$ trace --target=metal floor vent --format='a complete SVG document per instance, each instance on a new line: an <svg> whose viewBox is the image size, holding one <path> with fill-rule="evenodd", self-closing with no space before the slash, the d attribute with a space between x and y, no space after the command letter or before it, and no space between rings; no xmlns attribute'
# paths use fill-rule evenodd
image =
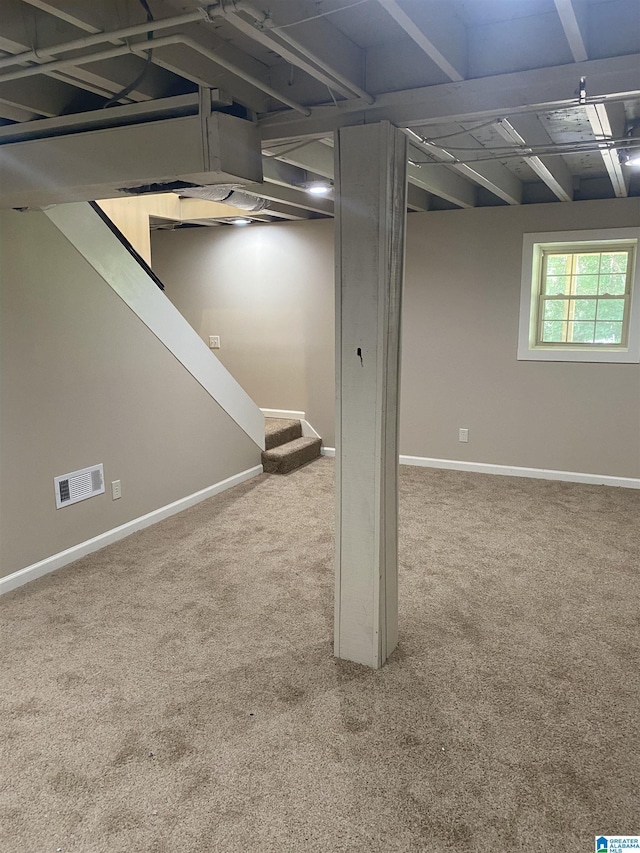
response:
<svg viewBox="0 0 640 853"><path fill-rule="evenodd" d="M99 464L54 478L56 502L56 508L62 508L105 492L103 466Z"/></svg>

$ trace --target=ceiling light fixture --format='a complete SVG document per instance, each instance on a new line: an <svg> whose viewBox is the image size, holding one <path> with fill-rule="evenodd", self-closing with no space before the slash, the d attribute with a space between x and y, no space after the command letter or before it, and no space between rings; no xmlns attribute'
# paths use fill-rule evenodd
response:
<svg viewBox="0 0 640 853"><path fill-rule="evenodd" d="M636 124L631 124L628 128L626 134L627 138L634 144L630 147L618 149L618 156L619 162L623 165L632 167L635 166L640 166L640 123Z"/></svg>
<svg viewBox="0 0 640 853"><path fill-rule="evenodd" d="M326 182L317 181L307 184L305 187L306 192L313 195L325 195L329 193L332 189L331 184Z"/></svg>
<svg viewBox="0 0 640 853"><path fill-rule="evenodd" d="M239 217L232 220L231 219L231 224L238 226L245 226L251 224L251 219Z"/></svg>
<svg viewBox="0 0 640 853"><path fill-rule="evenodd" d="M619 161L622 165L631 167L640 165L640 149L619 149L618 154Z"/></svg>

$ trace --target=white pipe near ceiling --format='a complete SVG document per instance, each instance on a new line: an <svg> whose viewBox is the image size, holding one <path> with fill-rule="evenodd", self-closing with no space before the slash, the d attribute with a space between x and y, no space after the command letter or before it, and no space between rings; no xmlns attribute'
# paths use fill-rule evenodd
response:
<svg viewBox="0 0 640 853"><path fill-rule="evenodd" d="M348 95L352 93L372 104L376 101L371 95L325 62L293 37L278 30L269 14L259 10L246 0L231 0L224 4L220 2L208 7L207 14L222 17L247 35L264 44L268 43L274 49L282 54L283 46L274 35L291 46L302 56L318 67L314 75L314 68L310 69L307 63L301 64L296 56L287 51L284 58L298 65L328 86L335 80L348 91L333 85L341 94ZM243 26L243 21L237 17L236 12L244 12L260 25L260 30ZM329 75L333 80L327 80L325 75Z"/></svg>
<svg viewBox="0 0 640 853"><path fill-rule="evenodd" d="M73 50L89 47L109 41L126 38L132 36L201 20L210 20L205 9L200 8L196 11L181 15L147 22L112 31L101 32L67 42L45 48L32 50L0 58L0 68L29 61L36 61Z"/></svg>
<svg viewBox="0 0 640 853"><path fill-rule="evenodd" d="M82 65L131 53L138 54L154 49L176 44L182 44L189 47L270 96L305 116L310 116L310 110L278 92L257 78L203 46L184 34L176 34L157 39L125 45L70 59L64 59L20 69L0 75L0 83L46 73L54 70Z"/></svg>

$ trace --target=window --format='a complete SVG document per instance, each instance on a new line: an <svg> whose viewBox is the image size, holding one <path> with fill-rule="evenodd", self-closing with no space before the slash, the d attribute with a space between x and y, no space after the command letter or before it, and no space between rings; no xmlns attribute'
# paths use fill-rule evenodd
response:
<svg viewBox="0 0 640 853"><path fill-rule="evenodd" d="M518 359L530 360L640 362L640 295L634 300L634 279L637 275L636 254L640 229L608 229L600 232L574 232L525 235L523 249L523 271Z"/></svg>

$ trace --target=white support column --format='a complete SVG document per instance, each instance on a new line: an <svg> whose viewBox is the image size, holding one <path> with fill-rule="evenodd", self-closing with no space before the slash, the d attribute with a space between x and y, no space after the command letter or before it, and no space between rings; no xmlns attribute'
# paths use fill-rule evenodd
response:
<svg viewBox="0 0 640 853"><path fill-rule="evenodd" d="M337 375L336 492L337 498L335 644L335 656L378 668L382 666L397 644L397 503L400 322L406 212L407 139L405 135L387 122L338 129L335 143L336 219L336 371Z"/></svg>

